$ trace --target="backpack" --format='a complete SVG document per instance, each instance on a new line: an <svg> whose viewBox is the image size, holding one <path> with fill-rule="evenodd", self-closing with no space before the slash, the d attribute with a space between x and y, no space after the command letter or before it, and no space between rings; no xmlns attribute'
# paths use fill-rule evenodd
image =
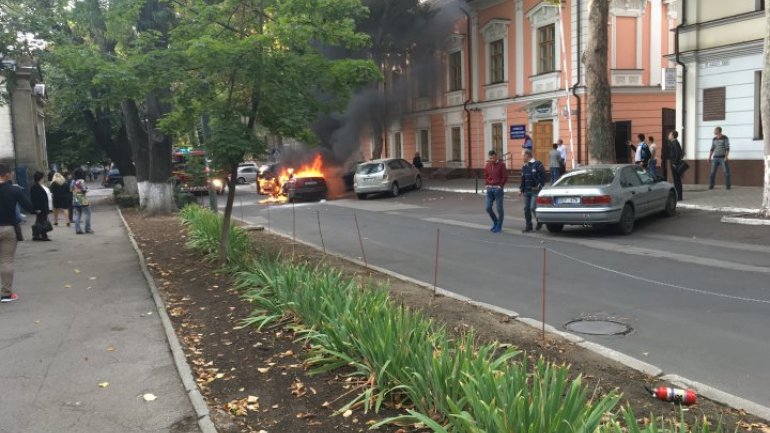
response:
<svg viewBox="0 0 770 433"><path fill-rule="evenodd" d="M644 142L641 146L641 152L640 157L641 155L641 160L645 162L650 160L651 158L651 152L648 144Z"/></svg>

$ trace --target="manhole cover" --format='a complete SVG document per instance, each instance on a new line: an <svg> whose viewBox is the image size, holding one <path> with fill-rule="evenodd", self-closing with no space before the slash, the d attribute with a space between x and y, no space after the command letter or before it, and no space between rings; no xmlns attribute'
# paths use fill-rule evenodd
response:
<svg viewBox="0 0 770 433"><path fill-rule="evenodd" d="M625 324L610 320L597 320L579 319L567 323L565 327L569 330L579 333L593 335L625 335L631 332L632 328Z"/></svg>

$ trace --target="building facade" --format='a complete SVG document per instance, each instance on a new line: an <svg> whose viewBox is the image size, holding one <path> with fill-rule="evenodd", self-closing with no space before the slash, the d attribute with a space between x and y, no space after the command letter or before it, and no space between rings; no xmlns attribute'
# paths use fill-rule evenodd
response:
<svg viewBox="0 0 770 433"><path fill-rule="evenodd" d="M7 163L14 167L16 175L15 180L23 186L31 185L32 174L37 170L47 172L48 166L46 143L44 106L45 100L45 86L41 84L36 84L36 69L32 66L3 59L3 74L0 78L0 86L2 86L2 102L0 102L0 162Z"/></svg>
<svg viewBox="0 0 770 433"><path fill-rule="evenodd" d="M585 111L590 99L590 89L585 88L585 71L581 58L586 46L588 26L588 0L554 2L538 0L471 0L468 15L457 23L454 32L448 35L441 56L442 73L433 79L429 89L415 83L406 114L388 126L384 155L410 157L419 150L427 167L478 170L484 166L487 152L493 148L506 157L510 169L521 167L522 134L531 135L537 159L546 160L553 143L561 139L569 146L568 165L586 164L589 144L585 139ZM609 28L609 58L617 161L625 162L634 158L628 143L638 134L653 135L659 144L670 129L675 128L675 86L664 87L662 70L676 66L666 56L674 51L674 29L678 26L677 0L615 0L611 6ZM362 140L362 154L370 156L374 139L364 136Z"/></svg>
<svg viewBox="0 0 770 433"><path fill-rule="evenodd" d="M767 27L764 11L766 0L735 0L727 3L714 0L685 0L682 6L684 19L679 34L678 58L680 65L677 104L680 108L677 123L683 132L686 156L692 167L686 174L684 181L694 183L707 183L710 169L708 159L714 128L720 126L730 139L731 182L735 185L763 186L763 132L760 119L760 87L763 64L763 40Z"/></svg>

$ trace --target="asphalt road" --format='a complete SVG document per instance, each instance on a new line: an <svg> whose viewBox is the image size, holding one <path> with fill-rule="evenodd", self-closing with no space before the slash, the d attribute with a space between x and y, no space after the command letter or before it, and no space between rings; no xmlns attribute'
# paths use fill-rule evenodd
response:
<svg viewBox="0 0 770 433"><path fill-rule="evenodd" d="M351 197L323 202L265 206L248 186L239 187L233 215L290 235L294 224L297 239L321 245L318 226L319 216L327 250L355 258L363 258L353 216L357 215L368 262L426 282L433 282L437 228L440 232L438 285L443 289L518 312L523 317L541 318L543 249L547 247L547 323L563 330L566 323L584 317L613 319L629 325L634 331L626 335L583 337L660 367L668 374L677 374L770 407L770 239L770 228L719 223L720 214L682 210L673 218L654 217L638 222L636 232L628 237L584 228L569 228L556 236L543 231L525 235L519 233L524 224L520 200L507 197L504 233L491 234L489 217L483 211L484 201L482 196L428 191L411 191L397 198L377 197L362 202Z"/></svg>

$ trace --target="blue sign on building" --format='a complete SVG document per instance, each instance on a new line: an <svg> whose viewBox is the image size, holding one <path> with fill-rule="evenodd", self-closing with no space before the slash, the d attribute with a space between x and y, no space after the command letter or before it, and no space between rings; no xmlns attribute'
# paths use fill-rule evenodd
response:
<svg viewBox="0 0 770 433"><path fill-rule="evenodd" d="M510 128L510 139L524 139L526 134L526 125L511 125Z"/></svg>

